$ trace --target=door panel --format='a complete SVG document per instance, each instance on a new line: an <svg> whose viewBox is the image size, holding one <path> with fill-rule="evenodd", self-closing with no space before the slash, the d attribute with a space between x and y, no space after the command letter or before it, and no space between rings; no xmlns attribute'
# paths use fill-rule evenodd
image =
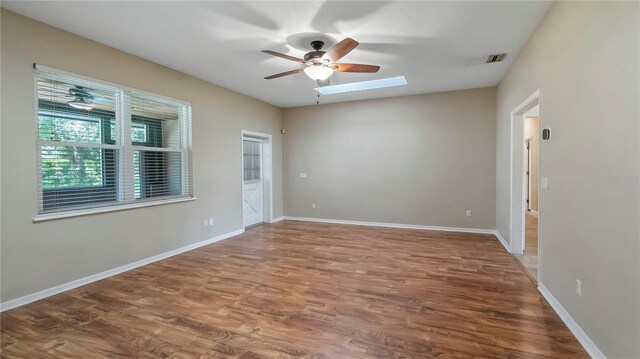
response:
<svg viewBox="0 0 640 359"><path fill-rule="evenodd" d="M262 181L251 181L252 183L245 183L243 186L243 199L244 221L244 226L250 226L264 221L263 206L263 190Z"/></svg>

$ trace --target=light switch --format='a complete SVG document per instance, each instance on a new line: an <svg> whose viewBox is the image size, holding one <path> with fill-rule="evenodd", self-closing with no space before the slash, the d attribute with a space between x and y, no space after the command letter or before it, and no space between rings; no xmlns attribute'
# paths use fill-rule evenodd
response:
<svg viewBox="0 0 640 359"><path fill-rule="evenodd" d="M300 178L306 178L308 177L307 173L300 173Z"/></svg>
<svg viewBox="0 0 640 359"><path fill-rule="evenodd" d="M549 186L548 182L548 178L546 177L541 177L541 188L547 190Z"/></svg>

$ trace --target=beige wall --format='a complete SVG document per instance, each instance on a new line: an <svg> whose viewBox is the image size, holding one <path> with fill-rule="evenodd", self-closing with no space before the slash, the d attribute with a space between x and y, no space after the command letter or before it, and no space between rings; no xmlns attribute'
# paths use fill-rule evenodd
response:
<svg viewBox="0 0 640 359"><path fill-rule="evenodd" d="M555 2L499 85L497 97L497 227L504 238L509 239L509 150L510 112L537 89L541 91L540 128L551 127L551 139L540 144L540 173L549 178L549 189L540 191L540 279L608 358L639 358L640 354L640 192L639 104L640 24L638 2ZM582 298L576 294L576 278L582 281Z"/></svg>
<svg viewBox="0 0 640 359"><path fill-rule="evenodd" d="M281 110L272 106L144 60L31 20L3 9L1 20L1 75L2 79L1 140L1 193L2 197L1 220L1 300L5 301L51 287L242 228L241 185L241 129L271 133L274 139L274 217L282 216L282 163ZM191 102L193 107L193 164L195 201L36 223L31 222L37 211L36 174L36 113L34 101L33 62L161 95ZM214 217L215 226L203 227L203 218Z"/></svg>
<svg viewBox="0 0 640 359"><path fill-rule="evenodd" d="M538 211L538 191L539 167L538 169L539 161L539 146L540 140L539 121L539 117L530 117L525 119L524 127L525 135L525 139L530 139L530 166L531 170L530 177L531 175L530 194L530 208L534 211Z"/></svg>
<svg viewBox="0 0 640 359"><path fill-rule="evenodd" d="M438 226L483 228L494 229L495 222L495 88L481 89L285 109L284 114L284 126L287 130L284 140L285 215L292 216ZM474 211L471 218L464 216L467 209ZM308 173L308 179L299 178L300 172Z"/></svg>

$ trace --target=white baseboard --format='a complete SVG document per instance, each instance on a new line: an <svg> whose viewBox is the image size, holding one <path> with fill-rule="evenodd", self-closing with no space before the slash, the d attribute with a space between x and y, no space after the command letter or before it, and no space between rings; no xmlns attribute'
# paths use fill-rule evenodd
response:
<svg viewBox="0 0 640 359"><path fill-rule="evenodd" d="M270 223L276 223L281 221L286 218L283 216L281 216L273 219L272 220Z"/></svg>
<svg viewBox="0 0 640 359"><path fill-rule="evenodd" d="M538 289L539 291L552 307L591 357L600 359L607 359L604 355L566 310L560 303L542 283L538 281Z"/></svg>
<svg viewBox="0 0 640 359"><path fill-rule="evenodd" d="M432 226L422 225L402 224L378 222L354 221L344 220L303 217L296 217L284 216L283 219L288 220L303 221L338 224L344 224L366 226L387 227L391 228L414 229L440 231L460 232L469 233L495 234L495 230L491 229L466 228L464 227L450 227Z"/></svg>
<svg viewBox="0 0 640 359"><path fill-rule="evenodd" d="M163 253L137 261L115 268L79 279L47 289L21 297L1 303L0 304L0 312L8 310L39 300L70 290L87 284L113 276L139 267L201 247L244 233L244 229L240 229L232 232L221 235L202 241L185 246Z"/></svg>
<svg viewBox="0 0 640 359"><path fill-rule="evenodd" d="M511 253L511 247L497 230L494 230L494 234L507 251L509 253Z"/></svg>

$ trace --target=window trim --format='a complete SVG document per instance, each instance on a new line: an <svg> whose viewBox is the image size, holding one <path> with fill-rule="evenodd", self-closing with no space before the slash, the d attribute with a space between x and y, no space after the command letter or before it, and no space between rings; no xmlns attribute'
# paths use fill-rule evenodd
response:
<svg viewBox="0 0 640 359"><path fill-rule="evenodd" d="M169 198L164 198L160 200L141 200L137 203L131 203L115 205L108 205L83 209L65 211L61 212L56 212L36 215L33 219L33 222L40 222L66 218L118 211L154 206L185 202L195 201L197 197L189 197L179 196L181 197Z"/></svg>
<svg viewBox="0 0 640 359"><path fill-rule="evenodd" d="M144 147L144 150L157 150L171 152L178 152L182 154L182 195L164 196L160 198L136 199L133 195L134 201L122 203L122 194L118 195L117 202L90 207L42 213L40 202L44 193L41 183L42 177L37 178L37 195L36 214L32 221L36 222L101 213L153 206L192 201L196 200L193 193L192 170L192 112L191 103L100 80L41 65L34 63L34 85L35 121L39 120L38 89L38 72L55 76L68 77L79 83L88 82L90 86L114 90L118 93L128 92L129 96L134 95L156 101L160 101L169 105L181 106L181 139L183 147L179 149L172 149ZM124 146L124 140L131 137L123 135L128 131L130 136L132 118L129 108L122 103L122 96L117 96L116 122L119 129L119 141L114 144L104 144L96 146L102 148L106 147L121 150L120 158L129 152L133 153L135 149L142 148L139 143L131 142L129 146ZM42 165L40 150L42 144L36 132L36 166L41 169ZM57 141L52 141L56 146L65 145ZM95 147L90 144L82 144L82 147ZM118 173L122 174L123 170L121 162ZM122 121L127 115L131 120ZM71 145L78 146L77 142ZM129 180L133 182L133 177Z"/></svg>

